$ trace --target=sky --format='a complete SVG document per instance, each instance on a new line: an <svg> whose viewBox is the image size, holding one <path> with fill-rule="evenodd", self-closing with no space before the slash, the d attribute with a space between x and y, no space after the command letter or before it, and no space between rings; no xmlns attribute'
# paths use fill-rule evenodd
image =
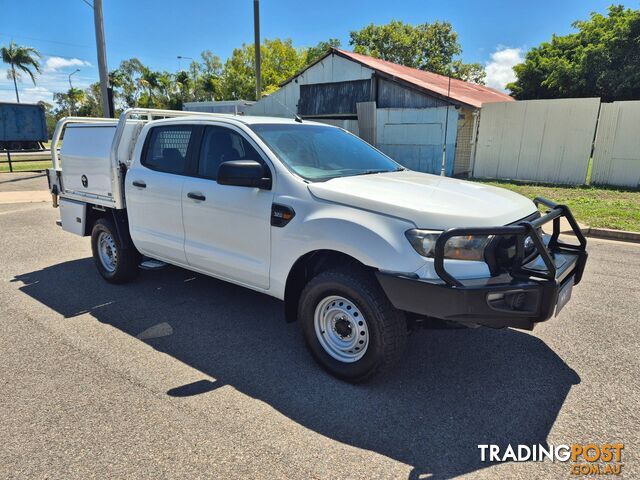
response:
<svg viewBox="0 0 640 480"><path fill-rule="evenodd" d="M324 39L339 38L344 49L349 49L349 32L371 24L383 24L395 19L414 24L438 20L451 22L458 35L463 51L461 57L464 62L479 62L487 68L487 85L502 89L513 77L512 66L521 61L526 51L555 34L563 35L573 31L571 23L578 19L586 19L592 11L605 13L612 1L588 0L485 1L375 0L261 0L261 33L263 38L291 38L296 47L311 46ZM225 60L234 48L253 41L253 0L103 0L108 67L114 70L123 59L136 57L153 69L173 71L186 67L190 60L178 60L177 56L197 58L202 50L210 50ZM51 101L53 93L69 89L69 74L79 69L71 78L74 88L84 88L98 80L93 13L88 0L0 0L0 46L12 41L37 48L42 54L43 73L37 76L35 87L27 77L18 85L22 102ZM6 78L6 66L0 63L0 101L15 101L13 83ZM631 8L640 8L640 1L620 2Z"/></svg>

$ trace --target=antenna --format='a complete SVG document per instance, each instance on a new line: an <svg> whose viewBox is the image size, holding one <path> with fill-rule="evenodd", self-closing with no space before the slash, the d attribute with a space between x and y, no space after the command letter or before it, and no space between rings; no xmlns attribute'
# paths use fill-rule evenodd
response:
<svg viewBox="0 0 640 480"><path fill-rule="evenodd" d="M446 150L448 127L449 107L451 102L450 99L451 75L451 66L449 63L448 78L447 101L447 107L445 119L444 142L443 141L442 158L441 169L440 176L446 176Z"/></svg>

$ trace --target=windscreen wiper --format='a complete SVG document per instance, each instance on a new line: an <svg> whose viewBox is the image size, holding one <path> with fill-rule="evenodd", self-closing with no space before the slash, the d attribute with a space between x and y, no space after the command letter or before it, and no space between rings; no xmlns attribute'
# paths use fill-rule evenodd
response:
<svg viewBox="0 0 640 480"><path fill-rule="evenodd" d="M395 170L381 169L375 169L365 170L357 174L358 175L364 175L382 173L388 173L400 171L405 170L402 168L400 168Z"/></svg>

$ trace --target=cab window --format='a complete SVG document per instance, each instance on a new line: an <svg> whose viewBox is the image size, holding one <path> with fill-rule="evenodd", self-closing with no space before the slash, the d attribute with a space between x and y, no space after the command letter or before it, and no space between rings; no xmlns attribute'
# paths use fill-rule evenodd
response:
<svg viewBox="0 0 640 480"><path fill-rule="evenodd" d="M222 162L237 160L253 160L263 163L261 157L255 149L242 135L235 131L224 127L210 126L205 129L201 144L198 166L198 176L216 180L219 166Z"/></svg>
<svg viewBox="0 0 640 480"><path fill-rule="evenodd" d="M141 163L145 166L154 170L168 173L179 174L186 174L186 161L193 130L192 126L178 125L171 126L162 126L152 128L145 152Z"/></svg>

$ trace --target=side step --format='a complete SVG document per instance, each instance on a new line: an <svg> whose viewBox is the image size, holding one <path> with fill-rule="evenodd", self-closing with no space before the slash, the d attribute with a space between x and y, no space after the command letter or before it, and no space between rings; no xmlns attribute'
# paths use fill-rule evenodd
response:
<svg viewBox="0 0 640 480"><path fill-rule="evenodd" d="M164 262L157 260L149 258L146 258L140 263L139 268L145 270L158 270L168 266L168 264Z"/></svg>

